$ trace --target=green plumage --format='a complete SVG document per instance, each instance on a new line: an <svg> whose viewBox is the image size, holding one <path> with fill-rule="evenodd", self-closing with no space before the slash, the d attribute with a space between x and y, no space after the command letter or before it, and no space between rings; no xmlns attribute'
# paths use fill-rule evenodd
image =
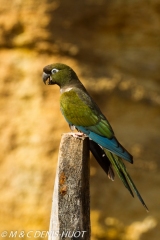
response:
<svg viewBox="0 0 160 240"><path fill-rule="evenodd" d="M106 119L103 115L99 113L99 110L97 106L91 100L86 93L77 88L73 88L69 91L67 91L62 94L60 98L60 107L63 114L67 120L67 121L76 126L81 126L88 127L89 130L93 130L94 128L94 132L98 134L106 137L109 138L113 137L113 131L110 125Z"/></svg>
<svg viewBox="0 0 160 240"><path fill-rule="evenodd" d="M147 210L148 212L148 209L140 194L131 178L127 171L127 170L121 158L110 152L105 150L104 148L104 150L105 152L110 161L114 167L114 168L116 171L118 175L127 189L128 189L132 196L134 196L132 191L131 188L131 186L134 190L136 194L140 200Z"/></svg>

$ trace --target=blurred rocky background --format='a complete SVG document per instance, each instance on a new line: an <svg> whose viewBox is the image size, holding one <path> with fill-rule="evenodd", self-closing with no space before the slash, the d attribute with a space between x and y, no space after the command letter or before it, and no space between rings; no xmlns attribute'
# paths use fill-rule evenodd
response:
<svg viewBox="0 0 160 240"><path fill-rule="evenodd" d="M48 87L43 84L41 77L43 67L53 62L61 62L70 65L76 72L111 123L118 139L134 156L134 165L126 164L150 211L148 214L136 198L132 198L117 177L114 182L110 181L91 156L91 206L92 240L158 240L160 235L160 121L160 2L156 0L128 0L84 0L79 1L45 0L0 0L0 108L1 112L0 119L0 232L5 230L10 231L48 230L56 165L61 134L70 131L59 110L59 89L55 86Z"/></svg>

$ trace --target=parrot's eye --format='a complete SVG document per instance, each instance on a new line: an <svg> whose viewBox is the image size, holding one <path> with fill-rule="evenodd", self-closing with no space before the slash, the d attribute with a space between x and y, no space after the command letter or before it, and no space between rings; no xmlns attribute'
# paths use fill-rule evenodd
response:
<svg viewBox="0 0 160 240"><path fill-rule="evenodd" d="M54 67L51 71L52 74L54 74L58 72L59 70L55 68Z"/></svg>

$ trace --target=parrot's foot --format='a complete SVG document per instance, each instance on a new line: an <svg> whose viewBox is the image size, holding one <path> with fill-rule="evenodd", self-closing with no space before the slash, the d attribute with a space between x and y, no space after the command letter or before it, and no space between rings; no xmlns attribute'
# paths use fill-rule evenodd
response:
<svg viewBox="0 0 160 240"><path fill-rule="evenodd" d="M74 125L69 124L69 126L72 132L73 131L76 129Z"/></svg>
<svg viewBox="0 0 160 240"><path fill-rule="evenodd" d="M69 133L70 135L76 138L79 138L85 136L85 134L81 132L78 132L74 133L73 132Z"/></svg>

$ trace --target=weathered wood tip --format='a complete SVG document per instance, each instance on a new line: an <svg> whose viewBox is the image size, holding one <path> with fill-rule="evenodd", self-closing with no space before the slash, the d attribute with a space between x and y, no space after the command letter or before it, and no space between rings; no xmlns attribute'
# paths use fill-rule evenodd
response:
<svg viewBox="0 0 160 240"><path fill-rule="evenodd" d="M52 209L50 225L50 231L56 231L58 236L53 236L49 237L49 240L70 239L81 239L90 240L90 205L89 182L90 173L89 168L89 139L86 135L79 133L78 134L72 133L63 133L62 136L59 151L58 163L57 168L55 184L54 189Z"/></svg>

